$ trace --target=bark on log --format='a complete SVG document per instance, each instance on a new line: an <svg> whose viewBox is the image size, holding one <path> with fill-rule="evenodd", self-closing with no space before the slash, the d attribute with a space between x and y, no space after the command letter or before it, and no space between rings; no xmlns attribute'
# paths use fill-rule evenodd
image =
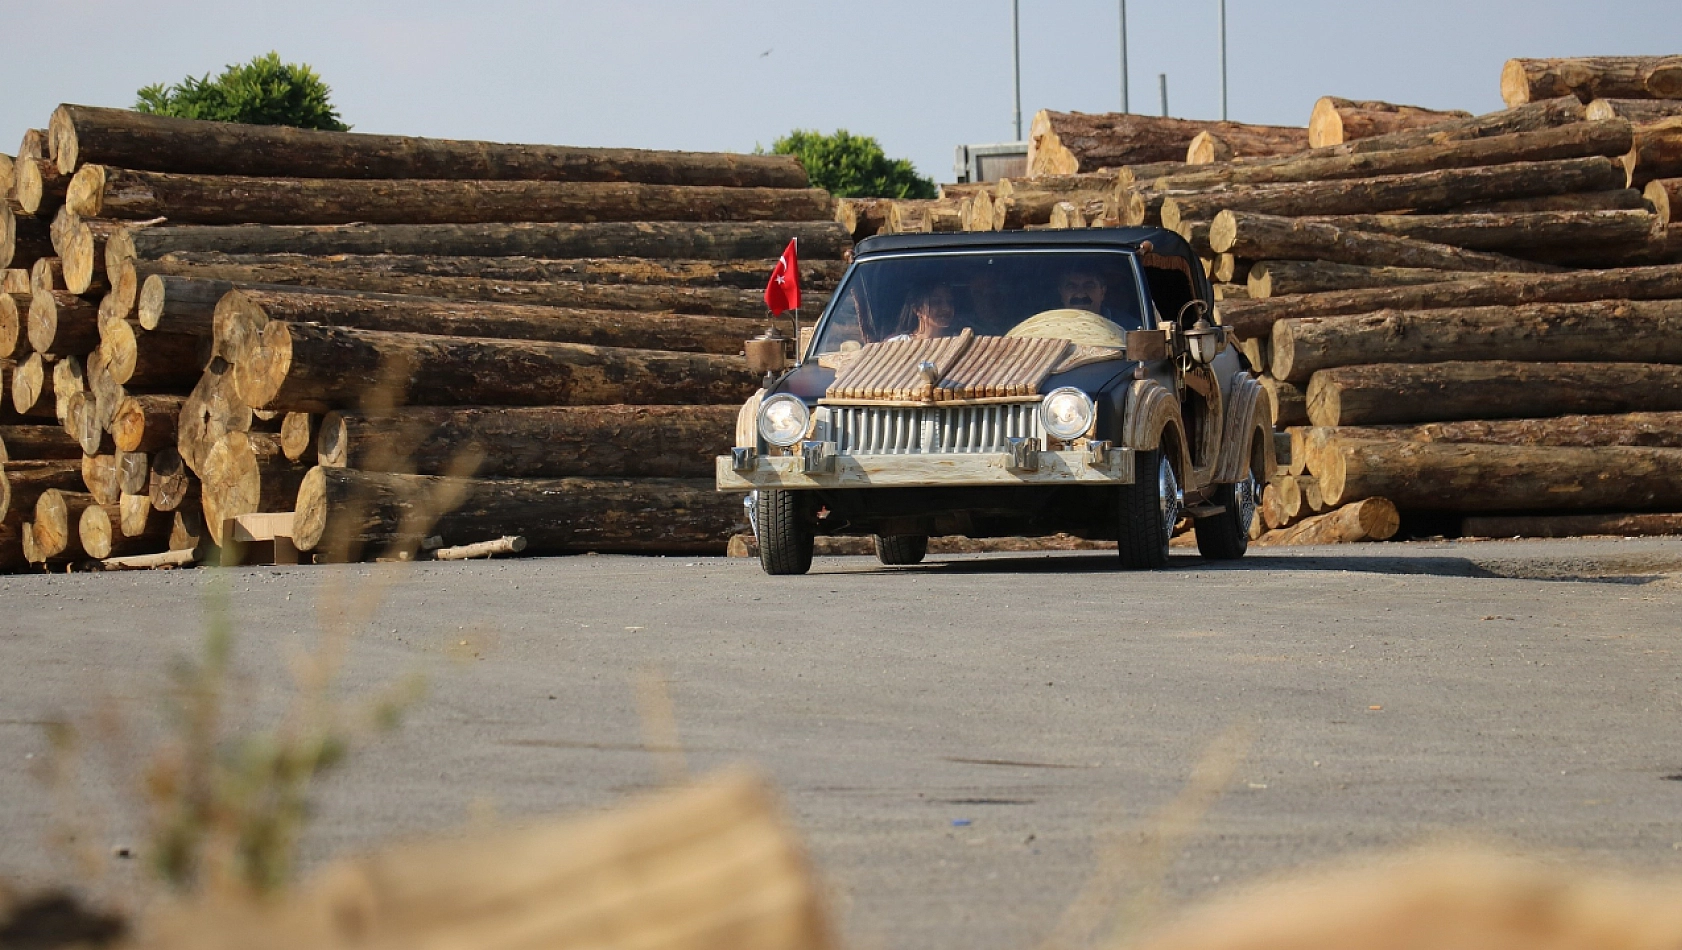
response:
<svg viewBox="0 0 1682 950"><path fill-rule="evenodd" d="M330 560L355 560L372 547L402 545L412 551L424 536L440 536L449 546L514 534L526 536L530 555L591 551L681 551L721 553L742 519L740 499L716 492L710 479L460 479L371 473L318 467L310 471L298 493L294 541L300 550L318 550ZM439 498L458 501L435 518Z"/></svg>
<svg viewBox="0 0 1682 950"><path fill-rule="evenodd" d="M40 159L25 159L14 163L14 193L19 206L24 213L50 219L64 203L70 178L60 173L55 163Z"/></svg>
<svg viewBox="0 0 1682 950"><path fill-rule="evenodd" d="M1317 371L1334 367L1392 363L1415 364L1456 361L1497 360L1550 363L1587 362L1682 363L1682 300L1636 301L1609 300L1580 303L1442 309L1426 311L1382 311L1368 315L1283 320L1273 325L1270 372L1282 379L1302 385Z"/></svg>
<svg viewBox="0 0 1682 950"><path fill-rule="evenodd" d="M1499 165L1378 176L1367 178L1236 186L1200 194L1168 197L1162 203L1162 221L1170 229L1182 218L1210 219L1223 209L1292 216L1338 214L1367 214L1409 210L1417 212L1448 209L1460 204L1572 192L1614 190L1625 186L1628 178L1617 160L1601 156L1540 162L1515 162Z"/></svg>
<svg viewBox="0 0 1682 950"><path fill-rule="evenodd" d="M37 259L55 255L49 221L31 216L18 216L11 209L8 203L0 201L0 267L15 268L29 268Z"/></svg>
<svg viewBox="0 0 1682 950"><path fill-rule="evenodd" d="M1221 135L1277 128L1236 123L1201 121L1123 113L1093 114L1042 110L1034 115L1030 127L1027 162L1029 177L1093 172L1101 168L1184 159L1192 139L1205 130Z"/></svg>
<svg viewBox="0 0 1682 950"><path fill-rule="evenodd" d="M773 263L791 238L798 238L802 258L837 260L853 245L842 225L832 221L789 222L621 222L553 224L514 224L275 226L267 225L130 227L113 240L110 260L155 260L174 252L334 254L387 254L496 257L579 258L629 257L724 260L759 259Z"/></svg>
<svg viewBox="0 0 1682 950"><path fill-rule="evenodd" d="M1346 230L1383 234L1477 250L1495 251L1511 254L1545 248L1559 251L1587 244L1600 248L1629 248L1644 245L1660 222L1656 214L1643 211L1593 211L1490 214L1404 214L1309 216L1295 220L1335 225Z"/></svg>
<svg viewBox="0 0 1682 950"><path fill-rule="evenodd" d="M1446 422L1411 425L1327 428L1323 430L1305 429L1304 434L1317 431L1316 442L1335 439L1590 447L1604 445L1682 448L1682 412L1640 412L1602 415L1574 415L1540 418Z"/></svg>
<svg viewBox="0 0 1682 950"><path fill-rule="evenodd" d="M1218 130L1205 129L1194 136L1187 148L1186 161L1188 165L1200 165L1228 161L1241 157L1273 156L1298 153L1310 147L1309 129L1294 127L1264 126L1242 126L1230 122L1228 127Z"/></svg>
<svg viewBox="0 0 1682 950"><path fill-rule="evenodd" d="M1682 115L1682 101L1673 100L1597 98L1585 107L1585 118L1590 121L1598 121L1615 118L1622 118L1637 124L1649 123L1660 119Z"/></svg>
<svg viewBox="0 0 1682 950"><path fill-rule="evenodd" d="M1558 211L1592 211L1651 210L1640 191L1628 187L1615 190L1584 192L1468 204L1456 206L1447 211L1458 214L1553 212Z"/></svg>
<svg viewBox="0 0 1682 950"><path fill-rule="evenodd" d="M1322 260L1371 266L1516 273L1536 273L1558 271L1558 267L1489 252L1468 250L1447 244L1342 228L1322 221L1228 210L1217 213L1209 230L1210 249L1218 253L1229 252L1248 259L1283 259Z"/></svg>
<svg viewBox="0 0 1682 950"><path fill-rule="evenodd" d="M1329 444L1321 486L1328 503L1341 504L1364 498L1385 497L1404 509L1471 512L1604 509L1673 511L1682 506L1682 450L1665 448L1609 447L1545 447L1439 443L1339 441Z"/></svg>
<svg viewBox="0 0 1682 950"><path fill-rule="evenodd" d="M1269 403L1271 417L1275 428L1306 424L1309 419L1305 392L1297 386L1268 375L1259 377L1258 382Z"/></svg>
<svg viewBox="0 0 1682 950"><path fill-rule="evenodd" d="M1481 516L1469 516L1462 521L1462 537L1503 538L1558 538L1598 536L1631 537L1669 536L1682 534L1682 513L1614 513L1610 514Z"/></svg>
<svg viewBox="0 0 1682 950"><path fill-rule="evenodd" d="M197 498L197 480L193 478L178 451L164 449L152 454L148 485L148 493L153 508L165 512L178 510L184 503Z"/></svg>
<svg viewBox="0 0 1682 950"><path fill-rule="evenodd" d="M77 440L61 426L43 425L0 425L0 461L79 459L82 454L81 447Z"/></svg>
<svg viewBox="0 0 1682 950"><path fill-rule="evenodd" d="M706 477L713 469L714 457L727 452L733 438L738 406L596 406L505 408L463 407L409 407L386 416L330 412L322 422L317 459L325 467L411 471L425 476L449 473L463 451L481 451L484 459L474 473L482 477L622 476L627 477Z"/></svg>
<svg viewBox="0 0 1682 950"><path fill-rule="evenodd" d="M82 555L78 526L83 510L98 504L93 495L83 492L50 489L39 495L34 509L33 532L34 544L40 556L45 559L73 558Z"/></svg>
<svg viewBox="0 0 1682 950"><path fill-rule="evenodd" d="M1284 299L1238 301L1221 307L1223 321L1241 338L1268 334L1274 321L1283 318L1367 313L1385 309L1439 309L1449 307L1511 305L1547 302L1574 302L1607 299L1649 300L1682 297L1682 266L1670 265L1558 274L1488 274L1472 279L1413 286L1384 287L1323 293Z"/></svg>
<svg viewBox="0 0 1682 950"><path fill-rule="evenodd" d="M1414 268L1376 267L1320 261L1270 261L1254 263L1249 270L1247 288L1251 299L1259 299L1342 290L1427 284L1479 277L1477 272Z"/></svg>
<svg viewBox="0 0 1682 950"><path fill-rule="evenodd" d="M1388 364L1338 367L1317 372L1309 383L1307 397L1308 415L1313 424L1326 426L1533 417L1583 413L1611 413L1682 410L1682 366L1635 363L1595 363L1446 362L1429 364Z"/></svg>
<svg viewBox="0 0 1682 950"><path fill-rule="evenodd" d="M29 344L35 352L53 356L87 354L100 343L99 322L97 305L66 291L36 292L32 297L27 319Z"/></svg>
<svg viewBox="0 0 1682 950"><path fill-rule="evenodd" d="M206 528L213 542L225 545L227 527L232 519L244 514L290 510L309 466L285 459L277 438L261 433L229 432L214 444L206 455L201 475L201 498Z"/></svg>
<svg viewBox="0 0 1682 950"><path fill-rule="evenodd" d="M144 395L126 395L118 405L109 428L115 448L119 451L153 453L161 449L175 447L177 439L177 423L186 400L183 396L168 394L148 394Z"/></svg>
<svg viewBox="0 0 1682 950"><path fill-rule="evenodd" d="M742 351L743 341L758 334L768 323L768 318L721 317L569 308L377 294L319 293L282 287L239 285L210 281L210 293L192 295L205 298L221 290L220 308L252 308L258 330L272 320L318 323L371 330L463 337L592 344L598 346L734 355ZM217 340L217 354L236 361L240 354ZM159 325L190 328L186 314ZM147 283L173 281L182 280L153 277Z"/></svg>
<svg viewBox="0 0 1682 950"><path fill-rule="evenodd" d="M1352 100L1328 96L1318 99L1312 109L1307 129L1308 147L1318 148L1405 130L1428 128L1457 120L1471 119L1471 113L1458 110L1434 110L1415 106L1368 100Z"/></svg>
<svg viewBox="0 0 1682 950"><path fill-rule="evenodd" d="M1682 115L1635 128L1630 149L1622 158L1628 185L1633 188L1644 188L1647 183L1656 179L1682 176Z"/></svg>
<svg viewBox="0 0 1682 950"><path fill-rule="evenodd" d="M124 110L65 104L56 109L48 127L59 169L67 175L86 163L222 175L388 179L453 179L638 182L663 184L803 188L808 185L807 173L792 156L573 147L446 140L201 121L143 114Z"/></svg>
<svg viewBox="0 0 1682 950"><path fill-rule="evenodd" d="M564 282L594 285L623 285L745 290L761 296L774 260L762 259L727 260L640 258L633 257L546 259L527 257L503 257L384 254L333 255L321 257L292 254L236 254L208 251L174 252L148 264L148 272L191 277L203 270L204 276L237 279L216 273L217 268L243 269L251 275L288 275L241 278L255 282L299 283L313 277L325 286L340 286L327 278L356 273L396 277L447 277L548 284ZM802 291L826 292L834 289L847 266L839 260L809 260L803 244L800 276Z"/></svg>
<svg viewBox="0 0 1682 950"><path fill-rule="evenodd" d="M82 166L70 183L65 208L84 218L142 220L166 216L176 222L203 224L454 224L516 222L748 221L833 220L829 193L818 189L661 185L620 182L380 180L309 178L256 178L140 171L92 164Z"/></svg>
<svg viewBox="0 0 1682 950"><path fill-rule="evenodd" d="M78 534L82 550L89 557L99 559L156 553L167 546L171 529L171 518L155 517L146 519L139 534L132 536L124 535L120 529L122 514L119 505L94 505L83 509L78 521Z"/></svg>
<svg viewBox="0 0 1682 950"><path fill-rule="evenodd" d="M1682 209L1682 178L1670 178L1651 181L1645 187L1642 195L1651 206L1660 224L1668 226L1672 223L1672 208Z"/></svg>
<svg viewBox="0 0 1682 950"><path fill-rule="evenodd" d="M1682 56L1612 56L1544 59L1509 59L1503 66L1500 83L1503 100L1510 107L1551 98L1572 95L1586 103L1597 98L1637 98L1682 99Z"/></svg>
<svg viewBox="0 0 1682 950"><path fill-rule="evenodd" d="M30 517L41 494L49 490L78 491L83 489L80 460L19 460L13 459L0 466L0 521L12 521L20 512L22 517Z"/></svg>
<svg viewBox="0 0 1682 950"><path fill-rule="evenodd" d="M235 391L247 406L285 411L325 411L353 404L370 390L370 380L381 380L399 405L488 405L720 404L744 400L756 386L740 357L589 346L584 344L457 338L362 330L273 321L263 328L261 342L247 350L234 367Z"/></svg>
<svg viewBox="0 0 1682 950"><path fill-rule="evenodd" d="M1381 497L1370 497L1343 506L1328 513L1309 517L1277 534L1268 536L1261 546L1330 544L1388 540L1395 535L1400 525L1399 513L1393 502Z"/></svg>

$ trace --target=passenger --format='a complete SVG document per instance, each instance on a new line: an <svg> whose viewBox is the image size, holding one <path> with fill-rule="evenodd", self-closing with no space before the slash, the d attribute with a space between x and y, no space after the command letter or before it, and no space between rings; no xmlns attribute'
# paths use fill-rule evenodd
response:
<svg viewBox="0 0 1682 950"><path fill-rule="evenodd" d="M938 284L921 291L914 291L908 298L902 310L898 326L898 334L892 339L932 339L953 335L957 330L957 315L952 293L949 287L943 284Z"/></svg>

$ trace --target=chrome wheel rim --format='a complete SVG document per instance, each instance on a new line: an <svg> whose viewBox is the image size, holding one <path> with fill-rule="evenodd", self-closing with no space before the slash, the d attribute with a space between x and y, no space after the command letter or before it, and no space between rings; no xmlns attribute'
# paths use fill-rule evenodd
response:
<svg viewBox="0 0 1682 950"><path fill-rule="evenodd" d="M1253 524L1257 511L1260 488L1253 473L1249 473L1245 479L1235 485L1234 499L1236 503L1240 532L1247 536Z"/></svg>
<svg viewBox="0 0 1682 950"><path fill-rule="evenodd" d="M1159 467L1159 503L1163 520L1164 538L1171 537L1175 526L1178 521L1183 502L1183 496L1175 474L1169 460L1164 456Z"/></svg>

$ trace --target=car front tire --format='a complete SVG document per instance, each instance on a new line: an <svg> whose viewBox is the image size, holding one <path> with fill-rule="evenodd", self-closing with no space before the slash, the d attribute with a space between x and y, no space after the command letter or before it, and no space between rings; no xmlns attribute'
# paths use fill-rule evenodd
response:
<svg viewBox="0 0 1682 950"><path fill-rule="evenodd" d="M1120 488L1118 552L1122 568L1130 570L1156 570L1168 566L1170 537L1184 504L1177 476L1166 453L1160 448L1137 454L1134 483Z"/></svg>
<svg viewBox="0 0 1682 950"><path fill-rule="evenodd" d="M781 490L763 489L756 494L756 524L760 563L765 573L773 576L806 574L811 567L815 543L815 534L807 518L799 493Z"/></svg>
<svg viewBox="0 0 1682 950"><path fill-rule="evenodd" d="M891 566L912 565L920 563L926 557L929 538L925 535L888 536L874 535L873 542L876 555L882 564Z"/></svg>

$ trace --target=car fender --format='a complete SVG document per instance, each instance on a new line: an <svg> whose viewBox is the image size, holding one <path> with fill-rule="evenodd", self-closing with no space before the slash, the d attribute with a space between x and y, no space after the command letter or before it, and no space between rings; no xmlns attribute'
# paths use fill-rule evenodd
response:
<svg viewBox="0 0 1682 950"><path fill-rule="evenodd" d="M1182 479L1192 471L1179 402L1172 392L1154 379L1134 380L1129 390L1121 436L1122 445L1140 452L1152 450L1160 446L1163 432L1173 429L1177 460Z"/></svg>
<svg viewBox="0 0 1682 950"><path fill-rule="evenodd" d="M1271 438L1272 423L1269 405L1259 384L1249 372L1240 370L1232 376L1223 430L1220 455L1213 477L1214 483L1233 483L1243 480L1246 466L1252 457L1257 432L1269 434L1263 442L1264 463L1259 477L1268 478L1276 468L1275 447Z"/></svg>
<svg viewBox="0 0 1682 950"><path fill-rule="evenodd" d="M759 446L757 414L766 392L765 388L760 388L746 400L739 412L736 421L734 446L739 447L755 447Z"/></svg>

